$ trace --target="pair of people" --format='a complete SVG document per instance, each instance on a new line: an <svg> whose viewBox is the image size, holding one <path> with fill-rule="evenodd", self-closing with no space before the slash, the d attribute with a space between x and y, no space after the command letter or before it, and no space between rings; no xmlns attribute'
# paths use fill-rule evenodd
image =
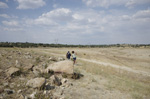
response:
<svg viewBox="0 0 150 99"><path fill-rule="evenodd" d="M76 62L76 56L74 51L72 51L73 64L74 66ZM70 60L71 55L72 54L68 51L66 55L67 59Z"/></svg>

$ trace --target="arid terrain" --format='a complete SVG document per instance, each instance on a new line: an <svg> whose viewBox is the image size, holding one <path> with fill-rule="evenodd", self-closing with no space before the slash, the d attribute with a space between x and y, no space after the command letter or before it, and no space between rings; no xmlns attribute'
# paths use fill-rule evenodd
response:
<svg viewBox="0 0 150 99"><path fill-rule="evenodd" d="M31 98L40 99L150 99L150 48L129 48L115 47L113 48L0 48L0 99L33 99ZM74 72L78 77L74 77L74 75L69 75L62 73L57 73L49 72L47 73L43 71L50 65L59 62L67 60L66 57L66 53L69 51L75 51L77 58L77 62L74 66ZM37 81L41 84L33 83L30 85L29 81L34 79L36 83Z"/></svg>

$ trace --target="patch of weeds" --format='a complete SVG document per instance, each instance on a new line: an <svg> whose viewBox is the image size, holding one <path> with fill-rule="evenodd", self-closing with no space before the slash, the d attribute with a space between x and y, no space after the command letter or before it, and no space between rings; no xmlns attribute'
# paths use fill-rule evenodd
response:
<svg viewBox="0 0 150 99"><path fill-rule="evenodd" d="M48 73L40 73L39 76L41 77L45 77L43 78L47 79L52 75Z"/></svg>
<svg viewBox="0 0 150 99"><path fill-rule="evenodd" d="M54 74L54 71L53 70L49 70L48 73L52 75Z"/></svg>
<svg viewBox="0 0 150 99"><path fill-rule="evenodd" d="M74 73L71 78L74 79L79 79L84 76L85 75L83 75L79 73Z"/></svg>
<svg viewBox="0 0 150 99"><path fill-rule="evenodd" d="M74 72L80 74L81 73L79 69L74 69Z"/></svg>
<svg viewBox="0 0 150 99"><path fill-rule="evenodd" d="M47 96L41 93L35 95L35 99L51 99L52 97L51 96Z"/></svg>
<svg viewBox="0 0 150 99"><path fill-rule="evenodd" d="M135 92L133 93L132 94L133 99L142 99L143 97L138 93Z"/></svg>
<svg viewBox="0 0 150 99"><path fill-rule="evenodd" d="M45 67L45 70L48 66L46 63L44 67Z"/></svg>
<svg viewBox="0 0 150 99"><path fill-rule="evenodd" d="M37 64L41 62L40 57L37 57L36 59L36 63L34 64Z"/></svg>
<svg viewBox="0 0 150 99"><path fill-rule="evenodd" d="M47 59L47 63L50 63L52 61L48 60Z"/></svg>
<svg viewBox="0 0 150 99"><path fill-rule="evenodd" d="M14 73L10 76L14 77L15 76L19 76L21 73L21 71L18 71Z"/></svg>
<svg viewBox="0 0 150 99"><path fill-rule="evenodd" d="M92 81L93 82L97 82L97 80L93 78Z"/></svg>
<svg viewBox="0 0 150 99"><path fill-rule="evenodd" d="M47 79L51 76L54 75L54 71L53 70L49 70L48 73L40 73L39 76L41 77L45 77L43 78Z"/></svg>
<svg viewBox="0 0 150 99"><path fill-rule="evenodd" d="M63 78L67 78L69 76L67 74L63 73L62 76Z"/></svg>
<svg viewBox="0 0 150 99"><path fill-rule="evenodd" d="M47 56L48 55L44 55L45 59Z"/></svg>

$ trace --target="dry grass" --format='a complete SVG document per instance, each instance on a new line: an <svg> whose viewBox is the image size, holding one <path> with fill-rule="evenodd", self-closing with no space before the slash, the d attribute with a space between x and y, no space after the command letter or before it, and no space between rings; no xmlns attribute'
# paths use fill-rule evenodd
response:
<svg viewBox="0 0 150 99"><path fill-rule="evenodd" d="M149 92L150 94L150 78L148 77L146 77L139 75L131 73L121 70L117 70L113 68L109 67L101 66L96 64L83 61L79 61L82 63L82 67L81 68L87 72L92 73L94 75L98 75L104 77L108 80L108 81L109 82L104 85L106 86L108 90L118 89L119 91L131 94L133 98L138 99L140 99L144 97L150 97Z"/></svg>

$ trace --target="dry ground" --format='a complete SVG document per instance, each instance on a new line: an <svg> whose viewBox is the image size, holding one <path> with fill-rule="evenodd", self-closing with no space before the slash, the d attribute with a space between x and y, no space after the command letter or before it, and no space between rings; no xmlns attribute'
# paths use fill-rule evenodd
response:
<svg viewBox="0 0 150 99"><path fill-rule="evenodd" d="M84 75L84 77L78 80L73 80L69 81L72 82L73 86L69 88L64 90L64 95L66 99L150 99L150 48L28 48L24 49L12 48L14 49L6 48L1 48L0 51L5 51L5 53L3 52L6 56L4 56L0 57L1 62L0 66L2 67L0 69L6 68L8 64L9 65L7 61L3 61L3 57L9 56L8 54L7 56L7 51L16 50L26 53L26 52L35 53L42 56L46 57L51 56L61 56L65 57L65 55L68 51L72 51L74 50L77 54L77 63L75 67L74 66L75 71ZM28 62L35 63L39 65L41 65L37 63L39 59L35 58L38 60L28 60ZM49 61L43 59L42 63ZM16 65L15 64L16 58L12 64Z"/></svg>

